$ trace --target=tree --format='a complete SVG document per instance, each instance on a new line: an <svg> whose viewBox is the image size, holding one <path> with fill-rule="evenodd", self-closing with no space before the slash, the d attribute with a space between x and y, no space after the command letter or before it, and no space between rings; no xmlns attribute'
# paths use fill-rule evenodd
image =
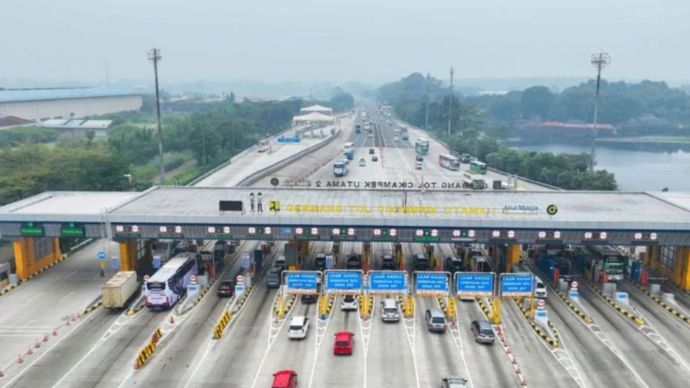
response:
<svg viewBox="0 0 690 388"><path fill-rule="evenodd" d="M549 89L543 86L534 86L523 91L520 102L521 106L522 117L527 119L535 117L547 118L552 105L556 97L549 91Z"/></svg>

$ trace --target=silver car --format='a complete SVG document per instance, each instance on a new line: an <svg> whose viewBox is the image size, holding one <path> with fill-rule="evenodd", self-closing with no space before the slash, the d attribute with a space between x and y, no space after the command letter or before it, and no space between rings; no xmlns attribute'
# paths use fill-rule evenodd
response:
<svg viewBox="0 0 690 388"><path fill-rule="evenodd" d="M437 308L427 309L425 312L425 317L427 328L430 332L436 332L443 333L447 330L447 325L445 316L441 310Z"/></svg>

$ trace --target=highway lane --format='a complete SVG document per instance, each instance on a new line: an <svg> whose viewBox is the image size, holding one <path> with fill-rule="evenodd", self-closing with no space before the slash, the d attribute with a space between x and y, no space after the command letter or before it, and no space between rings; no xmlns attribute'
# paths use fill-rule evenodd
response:
<svg viewBox="0 0 690 388"><path fill-rule="evenodd" d="M583 303L601 329L619 350L620 349L626 360L649 387L682 387L687 385L688 374L678 362L667 352L651 341L628 321L586 286L580 288L580 295Z"/></svg>
<svg viewBox="0 0 690 388"><path fill-rule="evenodd" d="M561 299L551 294L548 299L547 307L550 319L559 332L563 344L572 355L573 360L579 365L583 377L590 387L617 387L621 388L639 386L640 385L629 365L618 357L620 350L616 348L616 353L598 339L592 331L578 318L570 310Z"/></svg>
<svg viewBox="0 0 690 388"><path fill-rule="evenodd" d="M17 354L24 354L28 348L46 333L62 325L67 317L79 314L100 295L100 286L104 280L113 275L114 271L107 267L104 278L100 276L100 268L96 258L98 250L104 250L108 255L117 253L117 243L102 240L98 240L69 255L67 259L42 273L33 279L22 283L19 287L0 297L0 340L3 350L0 354L0 371L6 371L10 368L24 368L27 364L20 366L16 365ZM27 363L36 357L26 356ZM67 330L61 328L60 332L63 336Z"/></svg>
<svg viewBox="0 0 690 388"><path fill-rule="evenodd" d="M690 325L681 321L654 301L647 295L643 293L627 281L617 283L620 291L628 292L630 300L639 311L649 326L653 327L666 341L683 359L686 363L690 362Z"/></svg>
<svg viewBox="0 0 690 388"><path fill-rule="evenodd" d="M576 383L548 349L542 339L538 337L521 312L515 302L511 299L505 298L501 304L502 324L509 344L516 358L529 385L539 387L574 387Z"/></svg>

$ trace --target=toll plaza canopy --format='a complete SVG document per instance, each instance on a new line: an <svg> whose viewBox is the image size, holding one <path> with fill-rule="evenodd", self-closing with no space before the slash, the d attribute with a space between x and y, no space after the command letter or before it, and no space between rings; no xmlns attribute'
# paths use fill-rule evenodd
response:
<svg viewBox="0 0 690 388"><path fill-rule="evenodd" d="M115 239L136 238L180 238L288 240L292 239L323 240L440 242L461 241L527 243L538 241L573 243L690 245L690 193L644 193L571 191L537 192L495 192L394 190L374 189L351 191L336 189L155 187L144 192L46 192L0 208L0 238L73 236L96 237L105 235ZM380 182L368 182L376 188Z"/></svg>

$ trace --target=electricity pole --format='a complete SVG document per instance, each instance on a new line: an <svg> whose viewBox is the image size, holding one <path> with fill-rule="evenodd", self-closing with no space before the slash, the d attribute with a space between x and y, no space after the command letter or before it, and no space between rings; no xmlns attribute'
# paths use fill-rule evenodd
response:
<svg viewBox="0 0 690 388"><path fill-rule="evenodd" d="M425 118L425 130L428 130L428 126L429 108L430 99L429 90L430 75L431 74L427 73L426 82L426 97Z"/></svg>
<svg viewBox="0 0 690 388"><path fill-rule="evenodd" d="M610 55L604 52L592 54L591 59L591 63L597 70L596 89L594 106L594 110L591 145L590 164L590 171L594 171L595 159L595 147L597 131L598 117L598 109L600 89L601 75L602 69L610 63L611 60Z"/></svg>
<svg viewBox="0 0 690 388"><path fill-rule="evenodd" d="M453 87L453 80L454 70L451 66L450 71L450 96L449 103L448 124L448 134L450 137L451 133L452 118L453 110L453 97L454 92Z"/></svg>
<svg viewBox="0 0 690 388"><path fill-rule="evenodd" d="M164 185L164 166L163 145L161 125L160 100L159 94L158 71L158 63L162 58L159 48L152 48L148 54L148 59L153 62L154 69L155 85L156 108L158 140L159 155L160 181L160 185Z"/></svg>

